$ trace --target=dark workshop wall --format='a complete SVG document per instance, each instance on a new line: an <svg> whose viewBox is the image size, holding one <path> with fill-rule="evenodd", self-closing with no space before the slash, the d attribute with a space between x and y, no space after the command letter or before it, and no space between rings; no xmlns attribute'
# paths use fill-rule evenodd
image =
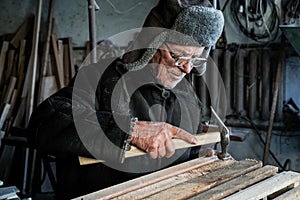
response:
<svg viewBox="0 0 300 200"><path fill-rule="evenodd" d="M150 0L145 1L139 0L95 0L101 9L96 12L97 35L98 40L105 39L113 35L126 30L140 27L142 24L146 16L151 9L159 0ZM55 0L54 16L55 20L54 30L58 38L63 37L72 37L74 46L84 46L85 42L89 40L88 9L88 0ZM35 13L35 0L0 0L0 36L2 35L15 33L18 28L27 17ZM43 0L43 22L46 22L49 0Z"/></svg>

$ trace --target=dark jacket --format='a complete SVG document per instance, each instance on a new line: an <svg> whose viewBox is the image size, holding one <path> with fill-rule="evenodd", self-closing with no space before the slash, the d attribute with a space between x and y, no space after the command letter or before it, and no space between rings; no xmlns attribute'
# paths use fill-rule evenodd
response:
<svg viewBox="0 0 300 200"><path fill-rule="evenodd" d="M57 176L61 197L70 198L107 187L145 174L165 167L183 162L195 157L198 149L189 149L179 150L169 159L151 159L148 155L124 159L125 152L129 146L131 118L148 121L164 121L181 128L193 134L201 133L201 114L200 103L189 83L184 79L172 90L166 89L156 83L147 67L138 71L130 72L126 71L121 60L108 60L82 68L68 86L58 91L39 105L33 113L29 124L29 128L33 134L32 139L37 148L41 153L54 155L57 159ZM104 160L104 163L82 166L78 165L78 155Z"/></svg>

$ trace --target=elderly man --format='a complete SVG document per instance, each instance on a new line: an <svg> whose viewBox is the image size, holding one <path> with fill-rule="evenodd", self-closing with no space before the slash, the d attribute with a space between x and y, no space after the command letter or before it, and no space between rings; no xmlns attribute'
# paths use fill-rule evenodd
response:
<svg viewBox="0 0 300 200"><path fill-rule="evenodd" d="M195 158L199 152L199 148L175 150L172 138L178 138L191 143L196 143L195 133L201 133L201 104L185 76L192 72L202 75L206 69L204 65L209 49L216 41L222 32L224 21L222 13L211 7L209 1L199 1L161 0L148 16L143 27L159 27L155 29L146 29L142 30L132 49L121 58L100 61L96 64L83 67L69 85L56 93L40 104L31 117L29 128L34 134L32 139L38 150L42 153L54 155L57 160L57 171L58 193L60 199L74 197L117 184L159 169ZM133 145L149 153L144 156L124 159L125 152ZM105 162L80 167L78 160L79 155L97 158Z"/></svg>

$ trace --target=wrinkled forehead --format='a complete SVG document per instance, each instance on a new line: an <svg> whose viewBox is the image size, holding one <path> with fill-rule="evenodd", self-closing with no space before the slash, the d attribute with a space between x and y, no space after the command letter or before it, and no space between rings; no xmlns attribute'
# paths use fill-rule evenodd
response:
<svg viewBox="0 0 300 200"><path fill-rule="evenodd" d="M168 45L171 49L174 52L172 53L176 53L180 55L188 56L192 57L193 56L200 56L203 52L205 48L206 47L198 46L192 46L180 45L176 44L168 43Z"/></svg>

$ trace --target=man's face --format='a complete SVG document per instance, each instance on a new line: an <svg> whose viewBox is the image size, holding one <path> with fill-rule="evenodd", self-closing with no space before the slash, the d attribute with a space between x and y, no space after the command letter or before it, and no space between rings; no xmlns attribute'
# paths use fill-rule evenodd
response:
<svg viewBox="0 0 300 200"><path fill-rule="evenodd" d="M195 58L200 58L201 55L205 47L193 46L185 46L177 45L169 43L164 43L157 51L150 62L153 74L159 83L165 87L171 89L175 87L184 77L187 74L193 69L193 65L190 59Z"/></svg>

